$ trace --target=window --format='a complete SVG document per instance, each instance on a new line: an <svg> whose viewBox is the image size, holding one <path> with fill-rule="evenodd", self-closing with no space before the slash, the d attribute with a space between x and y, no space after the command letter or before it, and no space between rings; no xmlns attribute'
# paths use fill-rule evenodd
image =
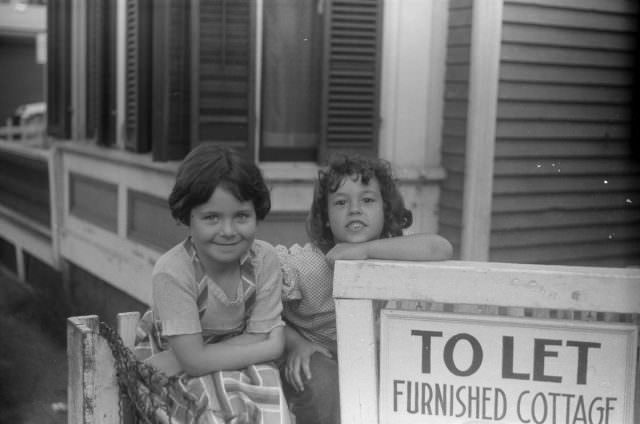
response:
<svg viewBox="0 0 640 424"><path fill-rule="evenodd" d="M155 160L179 160L194 146L207 140L232 147L260 161L318 161L335 151L346 150L375 155L377 143L380 41L381 37L381 0L137 0L126 0L125 105L125 149L136 152L152 152ZM87 85L87 128L87 134L103 144L112 144L116 133L113 111L116 105L115 72L111 66L115 61L115 13L112 5L87 8L87 21L95 24L87 27L87 41L93 47L93 62L87 62L87 81L100 80L97 86ZM101 26L94 18L101 14L106 18Z"/></svg>

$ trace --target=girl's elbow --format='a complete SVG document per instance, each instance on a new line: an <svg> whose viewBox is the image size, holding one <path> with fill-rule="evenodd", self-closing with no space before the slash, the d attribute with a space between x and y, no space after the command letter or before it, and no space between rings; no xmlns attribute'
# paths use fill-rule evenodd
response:
<svg viewBox="0 0 640 424"><path fill-rule="evenodd" d="M453 256L453 247L451 243L447 240L443 238L442 257L443 255L442 260L448 260L452 258Z"/></svg>
<svg viewBox="0 0 640 424"><path fill-rule="evenodd" d="M453 247L451 243L446 239L438 235L437 241L431 246L431 252L430 257L434 260L450 260L453 256Z"/></svg>

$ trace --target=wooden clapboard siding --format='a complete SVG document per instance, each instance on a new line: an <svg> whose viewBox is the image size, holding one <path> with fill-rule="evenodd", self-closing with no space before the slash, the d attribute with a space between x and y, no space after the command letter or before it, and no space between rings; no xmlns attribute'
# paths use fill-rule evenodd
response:
<svg viewBox="0 0 640 424"><path fill-rule="evenodd" d="M636 59L637 3L623 0L602 2L590 0L506 0L504 8L494 174L490 260L504 262L622 266L640 264L640 165L631 155L632 110L632 90ZM464 162L458 157L447 162L453 171L444 187L455 188L463 183ZM459 152L465 145L453 143L447 147L449 152ZM452 194L444 197L451 204L455 204Z"/></svg>
<svg viewBox="0 0 640 424"><path fill-rule="evenodd" d="M623 266L627 266L631 263L637 263L637 258L640 253L640 245L637 240L613 241L606 240L599 243L594 242L572 243L563 242L562 236L558 234L559 243L518 248L514 247L494 249L491 252L493 262L527 263L536 264L563 264L580 259L588 263L592 259L600 259L607 258L611 261L615 258L625 260Z"/></svg>
<svg viewBox="0 0 640 424"><path fill-rule="evenodd" d="M453 244L456 257L460 252L462 224L462 201L464 182L464 169L453 169L451 164L465 162L465 145L468 104L470 57L472 0L452 0L449 5L449 15L447 49L444 110L442 158L444 166L448 173L448 177L442 188L439 210L439 232Z"/></svg>

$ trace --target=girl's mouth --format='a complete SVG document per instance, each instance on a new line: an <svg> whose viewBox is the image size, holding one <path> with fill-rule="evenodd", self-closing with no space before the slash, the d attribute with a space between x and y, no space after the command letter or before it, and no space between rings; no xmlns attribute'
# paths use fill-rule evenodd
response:
<svg viewBox="0 0 640 424"><path fill-rule="evenodd" d="M353 231L358 231L365 227L366 226L365 223L364 223L360 221L351 221L353 222L349 222L346 227L350 230Z"/></svg>
<svg viewBox="0 0 640 424"><path fill-rule="evenodd" d="M239 242L240 241L236 241L232 242L214 242L214 244L225 247L234 246L238 244Z"/></svg>

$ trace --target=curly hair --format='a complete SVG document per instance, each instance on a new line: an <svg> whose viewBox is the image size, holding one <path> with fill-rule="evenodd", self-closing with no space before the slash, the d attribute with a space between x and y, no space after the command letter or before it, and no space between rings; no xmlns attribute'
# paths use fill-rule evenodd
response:
<svg viewBox="0 0 640 424"><path fill-rule="evenodd" d="M333 159L326 168L320 170L315 186L313 200L306 224L307 233L311 241L325 253L336 245L331 229L328 224L328 199L330 194L338 190L345 177L359 176L363 184L368 184L371 179L375 178L379 184L383 201L384 223L380 238L388 238L402 235L402 230L409 227L412 223L412 212L405 207L403 198L397 187L389 162L383 159L344 155Z"/></svg>
<svg viewBox="0 0 640 424"><path fill-rule="evenodd" d="M257 220L263 220L271 209L270 194L259 168L252 162L246 159L232 149L220 147L212 143L202 143L195 147L185 158L179 167L175 183L168 200L169 205L173 218L189 227L192 209L207 202L217 187L222 186L241 201L250 201L254 204Z"/></svg>

